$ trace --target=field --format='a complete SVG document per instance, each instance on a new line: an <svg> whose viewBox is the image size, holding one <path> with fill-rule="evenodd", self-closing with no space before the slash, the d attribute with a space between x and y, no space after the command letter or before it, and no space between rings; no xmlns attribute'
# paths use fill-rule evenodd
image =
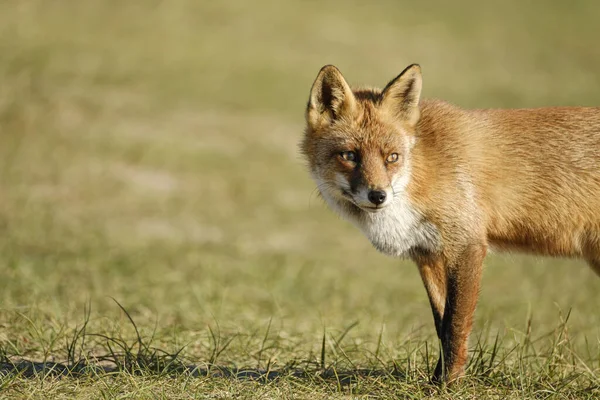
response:
<svg viewBox="0 0 600 400"><path fill-rule="evenodd" d="M512 255L488 256L470 349L469 377L454 387L438 388L426 382L439 352L427 299L415 265L379 255L356 229L330 212L318 197L297 149L303 128L303 114L310 86L322 64L336 64L352 84L381 86L413 61L423 65L424 96L442 98L465 107L532 107L554 105L600 105L599 5L596 1L498 2L296 1L129 1L7 0L0 3L0 398L276 398L537 398L600 398L600 281L583 262Z"/></svg>

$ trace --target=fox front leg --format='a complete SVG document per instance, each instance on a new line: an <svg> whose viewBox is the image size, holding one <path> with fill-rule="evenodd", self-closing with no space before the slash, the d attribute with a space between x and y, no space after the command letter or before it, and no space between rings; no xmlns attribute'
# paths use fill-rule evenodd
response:
<svg viewBox="0 0 600 400"><path fill-rule="evenodd" d="M440 338L442 346L442 352L432 380L439 382L443 381L450 382L455 380L463 375L468 353L468 339L472 328L473 318L478 298L483 262L488 247L484 244L474 244L466 246L452 261L446 262L446 297L441 326Z"/></svg>
<svg viewBox="0 0 600 400"><path fill-rule="evenodd" d="M441 257L419 255L416 259L420 274L429 299L433 315L437 336L441 341L442 329L442 324L447 294L447 279L445 265Z"/></svg>
<svg viewBox="0 0 600 400"><path fill-rule="evenodd" d="M483 261L486 251L486 245L467 245L464 250L459 252L457 256L449 258L442 255L417 255L415 259L429 299L434 319L437 335L442 345L442 350L433 377L433 382L452 381L463 375L467 359L468 339L471 330L479 289Z"/></svg>

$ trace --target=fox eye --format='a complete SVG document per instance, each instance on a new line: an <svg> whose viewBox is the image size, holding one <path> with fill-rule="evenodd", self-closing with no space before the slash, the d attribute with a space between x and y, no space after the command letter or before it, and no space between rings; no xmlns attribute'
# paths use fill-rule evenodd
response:
<svg viewBox="0 0 600 400"><path fill-rule="evenodd" d="M392 153L387 157L386 162L389 163L396 163L394 162L398 161L399 157L398 153Z"/></svg>
<svg viewBox="0 0 600 400"><path fill-rule="evenodd" d="M357 157L355 152L351 151L345 151L340 153L340 156L343 160L352 162L356 162Z"/></svg>

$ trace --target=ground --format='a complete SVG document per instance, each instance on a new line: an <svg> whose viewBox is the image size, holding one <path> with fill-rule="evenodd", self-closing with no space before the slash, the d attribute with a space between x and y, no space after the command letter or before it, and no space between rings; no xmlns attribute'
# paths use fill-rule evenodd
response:
<svg viewBox="0 0 600 400"><path fill-rule="evenodd" d="M438 388L426 382L439 352L429 307L417 270L410 262L380 256L354 227L334 216L319 199L297 149L303 128L303 112L312 81L323 64L336 64L352 84L382 86L411 63L421 63L425 97L441 98L465 107L532 107L556 105L600 105L600 49L597 45L598 2L483 2L239 1L200 2L191 0L120 2L19 0L0 2L0 375L0 398L422 398L591 398L600 396L600 315L597 311L600 281L583 262L514 255L488 256L473 336L468 378L453 388ZM23 360L61 363L71 368L64 377L47 367L15 375L13 365Z"/></svg>

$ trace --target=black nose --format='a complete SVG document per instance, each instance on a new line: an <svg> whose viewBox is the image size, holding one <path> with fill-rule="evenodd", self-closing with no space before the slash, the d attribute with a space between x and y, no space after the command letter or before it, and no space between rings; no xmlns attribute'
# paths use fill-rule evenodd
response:
<svg viewBox="0 0 600 400"><path fill-rule="evenodd" d="M370 202L376 205L379 205L385 202L386 197L386 193L385 191L373 190L368 193L368 198Z"/></svg>

